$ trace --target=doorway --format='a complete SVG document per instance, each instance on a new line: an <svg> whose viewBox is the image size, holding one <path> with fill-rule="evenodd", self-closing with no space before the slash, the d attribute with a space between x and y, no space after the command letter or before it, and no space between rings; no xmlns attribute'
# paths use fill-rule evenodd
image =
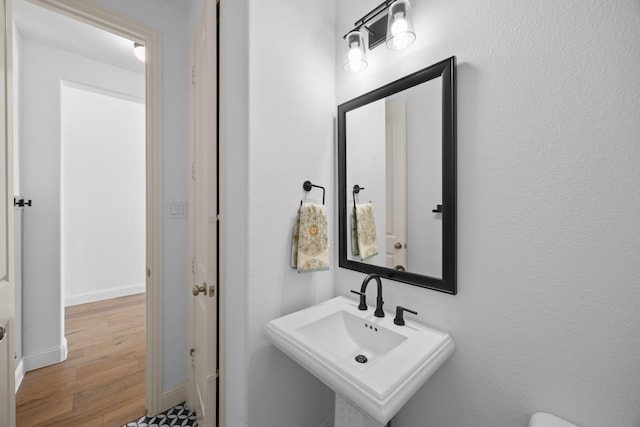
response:
<svg viewBox="0 0 640 427"><path fill-rule="evenodd" d="M143 225L144 236L142 262L139 267L142 284L137 284L146 290L147 299L144 304L146 325L145 340L146 351L144 356L146 369L144 390L147 412L156 414L161 408L161 360L160 317L161 255L160 232L162 210L160 204L160 108L159 104L160 86L160 37L158 32L125 20L96 5L75 4L71 6L67 3L54 0L35 0L29 6L36 7L43 6L76 18L84 22L146 45L149 61L143 72L142 92L145 97L146 114L142 118L146 134L143 144L143 189L142 204L145 210ZM69 278L69 268L64 268L60 254L64 252L60 231L49 232L54 234L53 248L58 255L54 259L53 273L43 277L26 277L36 269L25 269L25 288L21 290L23 299L37 309L36 316L46 316L51 321L43 321L41 317L39 325L25 323L33 319L33 312L23 311L24 350L35 343L29 331L41 332L45 337L45 352L37 352L34 358L24 357L26 370L64 360L68 351L64 329L64 317L65 295L58 283L50 277ZM61 185L61 165L64 160L62 148L52 144L35 153L35 170L47 162L53 162L57 167L57 175L52 179L40 178L41 182L59 187L42 193L38 199L33 198L33 207L50 203L49 197L57 197L58 207L55 211L53 229L60 230L64 225L64 189ZM92 73L80 73L81 77L67 79L75 83L79 81L93 89L105 90L102 86L82 79ZM37 252L47 249L43 233L36 233L40 238L39 243L31 246ZM23 137L27 137L28 132L42 130L41 122L34 126L25 127ZM58 137L64 132L58 121L58 132L44 132L45 137L49 134ZM51 109L44 108L43 121L50 115L57 116ZM19 64L25 72L35 69L26 62ZM41 81L36 85L29 85L30 90L42 91ZM46 103L46 99L38 92L38 103ZM21 191L29 191L27 183L23 182ZM72 200L70 206L81 204L82 200ZM63 89L58 82L57 92L62 94ZM23 160L29 155L26 151L21 153ZM125 204L121 204L123 211L130 208ZM61 104L59 96L56 100L58 109ZM97 245L105 244L103 240L93 243ZM124 92L110 87L111 92ZM95 95L100 91L84 91ZM27 214L35 216L35 209ZM24 170L23 177L31 172ZM111 165L117 171L118 165ZM29 289L29 283L36 284ZM31 221L41 225L41 221ZM125 283L122 287L132 287ZM85 292L84 297L92 293Z"/></svg>
<svg viewBox="0 0 640 427"><path fill-rule="evenodd" d="M101 369L95 364L106 365L117 359L119 372L127 378L129 390L138 390L137 396L128 397L139 402L137 416L144 416L144 339L142 350L130 347L128 340L137 342L140 334L144 337L144 304L139 315L128 315L121 320L117 311L96 325L91 320L104 313L105 307L77 310L87 304L145 292L145 156L144 65L131 55L132 42L27 3L15 2L14 16L18 30L16 55L21 65L16 79L20 82L20 137L17 142L21 155L21 190L33 205L24 208L22 328L23 341L22 358L28 386L40 368L62 361L62 365L73 365L76 381L86 369L91 374L99 371L116 381L121 378L113 370ZM95 57L89 57L64 40L67 36L87 40L100 37L112 38L114 46L124 46L134 65L128 70L97 50L98 43L93 43ZM88 387L78 383L79 388L67 389L71 405L58 404L53 406L68 409L61 416L72 416L96 398L87 397ZM18 397L18 424L28 425L24 412L45 414L45 410L33 411L29 406L34 396L43 400L40 389L25 387ZM63 389L56 383L42 381L49 396ZM51 36L46 30L51 26L66 29L60 37ZM33 16L41 24L36 31L31 30L28 19ZM106 327L114 339L105 341L99 333ZM46 295L51 299L60 298L62 304L43 304ZM59 343L47 333L61 328ZM92 324L94 331L82 333L84 324ZM124 327L123 321L134 324L132 331ZM58 309L64 313L61 320L55 315ZM130 370L121 372L123 365Z"/></svg>

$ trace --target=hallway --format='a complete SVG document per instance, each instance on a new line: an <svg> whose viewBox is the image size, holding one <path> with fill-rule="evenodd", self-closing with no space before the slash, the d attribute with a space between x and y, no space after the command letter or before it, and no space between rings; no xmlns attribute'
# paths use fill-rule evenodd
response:
<svg viewBox="0 0 640 427"><path fill-rule="evenodd" d="M119 426L145 414L145 294L134 295L68 307L65 311L66 325L65 329L69 352L67 360L61 363L29 372L25 376L16 398L18 427L45 426Z"/></svg>

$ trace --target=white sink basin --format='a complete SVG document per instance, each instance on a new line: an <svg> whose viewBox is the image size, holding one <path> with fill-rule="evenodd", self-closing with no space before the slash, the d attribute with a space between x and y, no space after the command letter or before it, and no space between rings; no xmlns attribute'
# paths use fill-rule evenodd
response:
<svg viewBox="0 0 640 427"><path fill-rule="evenodd" d="M329 315L297 329L299 333L307 338L317 347L329 350L341 359L347 361L357 367L364 369L367 364L375 363L379 358L398 346L402 341L406 340L406 336L397 333L364 320L360 317L345 311L340 310ZM368 361L364 363L354 360L358 355L364 355Z"/></svg>
<svg viewBox="0 0 640 427"><path fill-rule="evenodd" d="M406 326L398 326L393 323L394 315L387 312L385 318L376 318L372 306L366 311L358 310L356 301L341 296L271 321L265 327L266 334L275 346L303 366L345 399L383 425L387 423L454 351L454 342L448 334L405 318Z"/></svg>

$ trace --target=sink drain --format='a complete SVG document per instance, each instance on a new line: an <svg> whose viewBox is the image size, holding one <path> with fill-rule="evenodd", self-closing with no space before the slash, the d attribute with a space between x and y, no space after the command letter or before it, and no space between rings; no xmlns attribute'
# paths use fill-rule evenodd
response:
<svg viewBox="0 0 640 427"><path fill-rule="evenodd" d="M355 360L359 363L367 363L368 360L366 356L360 354L355 357Z"/></svg>

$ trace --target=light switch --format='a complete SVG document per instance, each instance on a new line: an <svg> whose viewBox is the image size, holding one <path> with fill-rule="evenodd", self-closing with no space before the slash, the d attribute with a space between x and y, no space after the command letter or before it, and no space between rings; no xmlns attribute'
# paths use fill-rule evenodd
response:
<svg viewBox="0 0 640 427"><path fill-rule="evenodd" d="M179 219L187 219L187 202L169 202L168 205L167 213L167 218L172 220Z"/></svg>

